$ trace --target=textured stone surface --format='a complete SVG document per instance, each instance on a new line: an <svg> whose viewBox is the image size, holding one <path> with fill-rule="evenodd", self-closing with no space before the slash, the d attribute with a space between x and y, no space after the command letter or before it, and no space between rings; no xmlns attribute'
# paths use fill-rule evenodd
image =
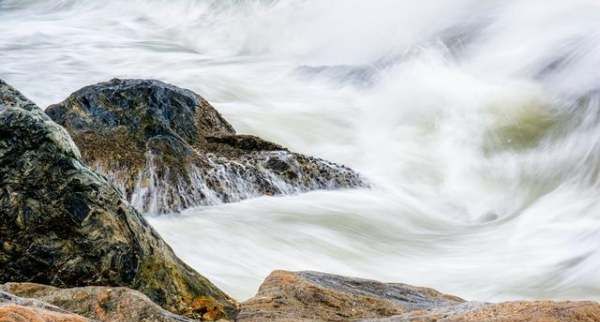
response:
<svg viewBox="0 0 600 322"><path fill-rule="evenodd" d="M238 317L239 321L346 321L370 318L388 317L413 310L424 310L454 305L464 302L461 298L443 294L432 289L416 287L403 284L386 284L375 281L314 272L298 272L274 271L262 284L256 296L242 304L242 309Z"/></svg>
<svg viewBox="0 0 600 322"><path fill-rule="evenodd" d="M314 272L297 272L275 271L264 281L255 297L243 303L237 321L244 322L266 321L277 322L355 321L372 322L527 322L593 322L600 321L600 304L593 302L560 302L544 301L492 303L467 302L455 296L443 294L431 289L395 283L381 283L375 281Z"/></svg>
<svg viewBox="0 0 600 322"><path fill-rule="evenodd" d="M79 152L64 129L52 122L40 109L2 82L0 86L0 193L0 282L33 282L63 287L71 287L92 285L125 286L138 290L169 311L197 318L214 319L235 314L237 303L175 256L172 250L147 223L138 212L129 205L118 190L80 161Z"/></svg>
<svg viewBox="0 0 600 322"><path fill-rule="evenodd" d="M531 302L522 301L518 302L507 302L495 304L477 303L468 303L444 309L429 311L417 311L408 313L404 315L381 319L366 319L361 322L483 322L595 322L600 321L600 304L586 301L574 302L531 301Z"/></svg>
<svg viewBox="0 0 600 322"><path fill-rule="evenodd" d="M55 312L44 309L28 307L19 305L8 305L4 306L0 306L0 322L89 322L89 320L74 314Z"/></svg>
<svg viewBox="0 0 600 322"><path fill-rule="evenodd" d="M124 287L105 287L95 286L66 289L31 283L7 283L0 286L0 290L25 298L35 299L58 307L66 311L80 315L93 320L111 322L191 322L192 320L171 313L163 309L154 303L147 297L141 293Z"/></svg>
<svg viewBox="0 0 600 322"><path fill-rule="evenodd" d="M59 308L37 300L31 299L21 298L12 294L0 291L0 322L93 322L83 317L66 311Z"/></svg>
<svg viewBox="0 0 600 322"><path fill-rule="evenodd" d="M153 80L115 80L88 86L74 93L61 103L49 107L46 111L52 119L67 129L83 153L83 160L111 179L125 194L130 202L140 211L158 213L175 211L198 205L207 205L234 201L262 195L288 194L317 189L331 189L363 186L364 182L357 173L343 166L315 158L293 153L280 146L249 135L237 135L232 126L204 99L191 91Z"/></svg>

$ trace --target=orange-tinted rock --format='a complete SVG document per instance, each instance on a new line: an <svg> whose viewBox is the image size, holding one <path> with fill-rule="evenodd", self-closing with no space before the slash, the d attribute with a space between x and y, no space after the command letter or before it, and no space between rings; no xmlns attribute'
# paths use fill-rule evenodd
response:
<svg viewBox="0 0 600 322"><path fill-rule="evenodd" d="M275 271L264 281L255 297L242 304L242 308L237 320L246 322L271 321L348 321L369 318L387 317L414 310L424 310L454 305L464 302L461 298L443 294L432 289L394 283L387 284L365 279L351 278L335 275L313 272L297 272Z"/></svg>
<svg viewBox="0 0 600 322"><path fill-rule="evenodd" d="M374 281L313 272L297 272L275 271L262 284L256 296L242 304L242 308L237 321L244 322L257 322L261 321L280 322L354 321L371 322L596 322L600 321L600 304L593 302L583 302L523 301L498 303L467 302L457 297L440 293L431 289L392 283L382 283Z"/></svg>
<svg viewBox="0 0 600 322"><path fill-rule="evenodd" d="M8 305L6 306L0 306L0 322L92 322L87 319L74 314L54 312L49 310L32 307L29 307L17 305Z"/></svg>
<svg viewBox="0 0 600 322"><path fill-rule="evenodd" d="M563 302L543 301L517 301L519 302L487 303L468 303L454 307L439 310L410 312L406 314L383 319L366 319L361 322L480 322L484 321L489 322L595 322L600 321L600 304L593 302L585 301L575 302L567 301Z"/></svg>
<svg viewBox="0 0 600 322"><path fill-rule="evenodd" d="M13 294L0 290L0 322L92 322L84 317L68 312L57 307L38 300L18 297Z"/></svg>
<svg viewBox="0 0 600 322"><path fill-rule="evenodd" d="M600 304L593 302L563 302L541 301L534 301L532 302L508 302L496 304L490 304L476 310L462 314L458 314L447 319L448 322L470 321L519 322L595 322L600 321Z"/></svg>
<svg viewBox="0 0 600 322"><path fill-rule="evenodd" d="M95 286L63 289L45 285L30 283L7 283L0 286L0 291L10 293L22 298L34 299L57 307L66 311L74 313L96 321L115 322L192 322L190 319L175 315L163 309L140 292L122 287L105 287ZM202 318L208 320L216 320L221 312L213 305L212 310L206 310L211 313ZM210 302L205 303L196 303L196 307L208 306ZM194 309L194 303L192 303L191 311Z"/></svg>

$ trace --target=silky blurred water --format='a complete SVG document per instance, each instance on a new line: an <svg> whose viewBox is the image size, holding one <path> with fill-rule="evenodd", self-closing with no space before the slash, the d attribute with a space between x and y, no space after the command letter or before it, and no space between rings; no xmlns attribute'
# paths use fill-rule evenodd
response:
<svg viewBox="0 0 600 322"><path fill-rule="evenodd" d="M481 301L523 298L571 298L600 299L600 184L600 91L600 2L596 0L457 1L353 0L211 0L104 0L0 0L0 76L42 106L57 102L84 85L114 78L156 78L196 91L210 101L242 133L255 134L302 152L346 164L361 172L374 184L372 189L315 192L285 197L265 197L232 204L194 209L167 216L148 219L184 260L239 300L253 295L263 278L273 269L314 270L428 286Z"/></svg>

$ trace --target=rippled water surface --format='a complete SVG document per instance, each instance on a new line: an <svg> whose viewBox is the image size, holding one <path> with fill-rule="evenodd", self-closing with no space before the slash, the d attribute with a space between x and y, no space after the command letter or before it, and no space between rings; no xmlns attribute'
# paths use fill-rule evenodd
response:
<svg viewBox="0 0 600 322"><path fill-rule="evenodd" d="M238 203L194 209L149 220L182 258L238 299L252 296L262 279L273 269L309 269L423 285L482 301L515 298L584 298L600 300L600 94L600 2L593 0L528 0L524 1L292 0L283 1L168 0L0 0L0 77L16 86L42 107L57 102L84 85L114 78L158 78L196 91L215 105L240 132L258 135L302 152L341 162L363 173L373 184L372 190L320 191L285 197L264 197Z"/></svg>

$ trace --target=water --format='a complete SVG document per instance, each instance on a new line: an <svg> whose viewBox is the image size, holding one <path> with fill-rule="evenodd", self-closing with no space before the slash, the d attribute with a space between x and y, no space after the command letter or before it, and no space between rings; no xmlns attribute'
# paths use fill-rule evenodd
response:
<svg viewBox="0 0 600 322"><path fill-rule="evenodd" d="M346 164L361 172L374 184L372 189L315 192L286 197L264 197L231 204L197 208L180 214L148 219L182 258L238 299L250 297L272 269L308 269L429 286L471 299L494 300L525 298L600 299L600 200L600 114L600 2L594 0L456 1L409 0L168 1L0 0L0 75L42 106L60 101L79 87L115 77L156 78L196 91L213 103L240 132L258 135L302 152Z"/></svg>

